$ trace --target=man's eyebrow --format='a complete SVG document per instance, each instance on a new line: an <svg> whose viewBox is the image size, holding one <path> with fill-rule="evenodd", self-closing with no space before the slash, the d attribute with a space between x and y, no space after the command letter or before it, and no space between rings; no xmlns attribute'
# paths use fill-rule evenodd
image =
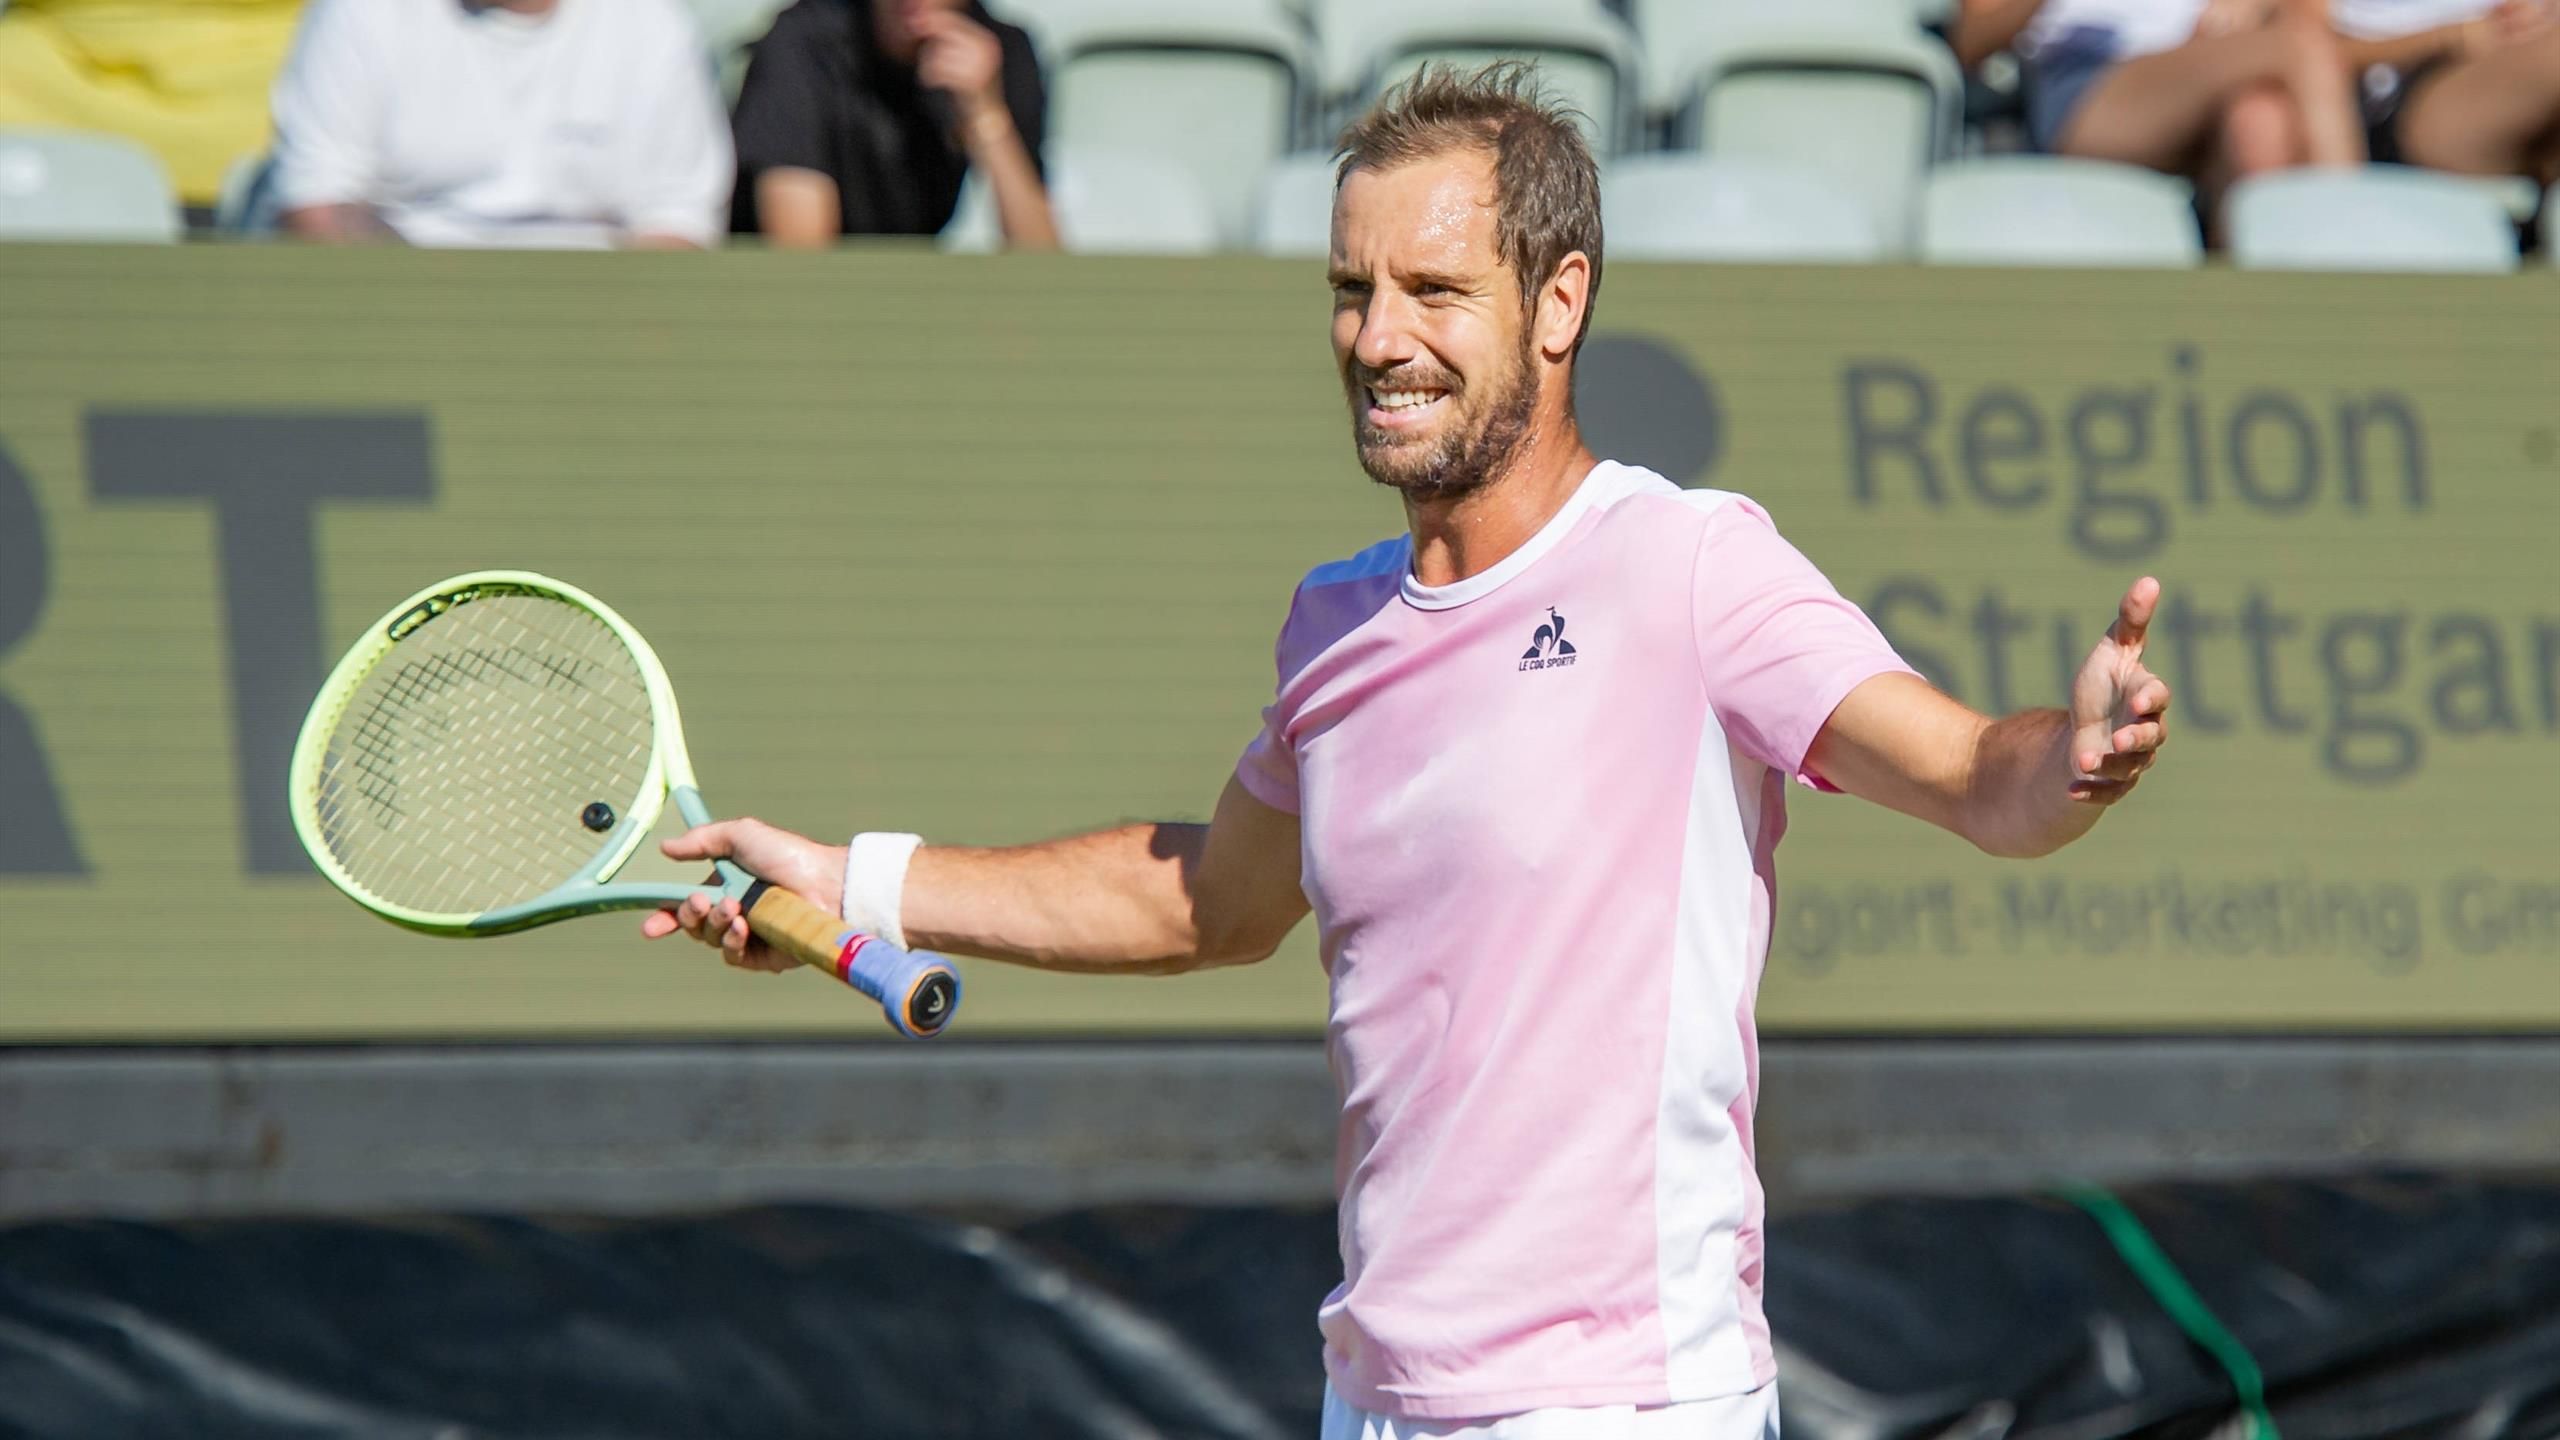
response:
<svg viewBox="0 0 2560 1440"><path fill-rule="evenodd" d="M1477 283L1470 277L1455 273L1426 269L1405 268L1396 272L1399 279L1409 286L1428 286L1456 290L1467 290ZM1342 267L1335 267L1328 270L1328 286L1338 289L1347 284L1370 284L1372 280L1367 273Z"/></svg>

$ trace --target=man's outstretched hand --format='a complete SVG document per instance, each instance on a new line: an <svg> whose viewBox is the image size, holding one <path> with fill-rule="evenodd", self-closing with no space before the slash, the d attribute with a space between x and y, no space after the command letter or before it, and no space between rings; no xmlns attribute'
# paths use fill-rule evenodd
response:
<svg viewBox="0 0 2560 1440"><path fill-rule="evenodd" d="M2159 604L2161 586L2155 578L2138 579L2124 595L2116 620L2082 666L2073 683L2070 697L2072 794L2076 800L2099 805L2111 804L2127 795L2155 761L2165 741L2170 687L2142 664L2147 628Z"/></svg>
<svg viewBox="0 0 2560 1440"><path fill-rule="evenodd" d="M737 819L700 826L662 842L661 849L669 858L686 861L728 859L755 876L795 893L832 914L840 910L845 851L842 847L828 846L755 819ZM736 901L695 894L676 907L653 911L642 920L642 934L654 940L680 931L719 950L727 964L746 969L780 973L798 968L798 962L753 937Z"/></svg>

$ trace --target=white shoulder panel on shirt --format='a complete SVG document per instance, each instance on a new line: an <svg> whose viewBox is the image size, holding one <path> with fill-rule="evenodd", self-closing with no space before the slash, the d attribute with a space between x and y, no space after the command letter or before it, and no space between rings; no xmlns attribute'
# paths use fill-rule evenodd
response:
<svg viewBox="0 0 2560 1440"><path fill-rule="evenodd" d="M1607 509L1623 499L1645 494L1678 495L1680 488L1658 473L1642 467L1615 461L1602 460L1584 480L1584 495L1576 497L1594 508Z"/></svg>
<svg viewBox="0 0 2560 1440"><path fill-rule="evenodd" d="M1678 499L1704 514L1712 514L1728 503L1740 499L1746 499L1735 492L1705 488L1680 490Z"/></svg>
<svg viewBox="0 0 2560 1440"><path fill-rule="evenodd" d="M1409 567L1408 555L1410 536L1399 535L1379 542L1345 559L1326 563L1313 568L1301 581L1300 588L1311 588L1388 574L1402 575Z"/></svg>

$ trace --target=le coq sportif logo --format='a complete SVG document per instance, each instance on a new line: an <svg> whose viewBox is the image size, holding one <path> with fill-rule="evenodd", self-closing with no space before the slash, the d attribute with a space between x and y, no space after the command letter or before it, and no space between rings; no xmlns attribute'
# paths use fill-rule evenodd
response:
<svg viewBox="0 0 2560 1440"><path fill-rule="evenodd" d="M1576 647L1565 638L1566 620L1555 608L1549 607L1548 622L1537 625L1529 646L1522 656L1518 668L1524 671L1572 666L1576 657Z"/></svg>

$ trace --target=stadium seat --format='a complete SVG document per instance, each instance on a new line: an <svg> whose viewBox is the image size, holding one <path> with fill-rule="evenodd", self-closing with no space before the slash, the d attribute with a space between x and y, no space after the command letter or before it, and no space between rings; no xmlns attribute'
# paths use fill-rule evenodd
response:
<svg viewBox="0 0 2560 1440"><path fill-rule="evenodd" d="M1653 106L1672 118L1675 140L1717 155L1761 159L1812 169L1850 187L1869 203L1889 251L1904 250L1921 180L1932 164L1955 153L1963 106L1962 76L1945 45L1918 32L1905 0L1808 0L1785 7L1690 6L1672 34L1647 34ZM1680 7L1657 3L1648 10L1665 13Z"/></svg>
<svg viewBox="0 0 2560 1440"><path fill-rule="evenodd" d="M1860 263L1885 256L1871 214L1858 197L1816 175L1752 160L1675 155L1624 158L1603 171L1602 192L1607 257L1612 260L1695 260L1788 263Z"/></svg>
<svg viewBox="0 0 2560 1440"><path fill-rule="evenodd" d="M1919 224L1918 255L1924 262L1941 264L2183 268L2202 263L2202 247L2189 184L2143 168L2060 157L2016 155L1966 161L1934 172L1925 184Z"/></svg>
<svg viewBox="0 0 2560 1440"><path fill-rule="evenodd" d="M1261 182L1252 241L1254 249L1264 255L1295 258L1327 256L1329 250L1336 158L1330 150L1293 154L1267 167Z"/></svg>
<svg viewBox="0 0 2560 1440"><path fill-rule="evenodd" d="M684 0L694 16L719 72L726 98L735 104L751 47L768 32L774 17L792 0Z"/></svg>
<svg viewBox="0 0 2560 1440"><path fill-rule="evenodd" d="M1053 211L1065 249L1080 253L1197 254L1218 251L1222 240L1213 203L1180 162L1148 151L1052 144L1046 150L1046 168ZM954 217L939 237L943 249L965 253L987 253L1001 248L1001 233L992 195L981 176L973 174L964 186Z"/></svg>
<svg viewBox="0 0 2560 1440"><path fill-rule="evenodd" d="M166 171L151 151L119 137L71 131L0 129L0 240L175 242L183 232L179 206Z"/></svg>
<svg viewBox="0 0 2560 1440"><path fill-rule="evenodd" d="M2224 206L2233 259L2240 267L2262 269L2497 273L2515 270L2520 264L2513 225L2496 195L2466 179L2404 166L2377 165L2353 169L2296 169L2244 179L2233 186Z"/></svg>
<svg viewBox="0 0 2560 1440"><path fill-rule="evenodd" d="M1606 154L1627 146L1633 134L1641 90L1641 74L1632 31L1594 0L1403 0L1391 5L1372 0L1315 0L1316 27L1325 88L1340 106L1339 118L1430 62L1469 68L1504 58L1536 60L1549 91L1589 118L1594 146Z"/></svg>
<svg viewBox="0 0 2560 1440"><path fill-rule="evenodd" d="M1049 89L1049 136L1068 145L1151 151L1182 164L1210 197L1225 237L1240 245L1250 234L1258 185L1267 164L1290 151L1312 103L1315 57L1301 23L1275 0L1040 0L1017 11L1039 45Z"/></svg>

